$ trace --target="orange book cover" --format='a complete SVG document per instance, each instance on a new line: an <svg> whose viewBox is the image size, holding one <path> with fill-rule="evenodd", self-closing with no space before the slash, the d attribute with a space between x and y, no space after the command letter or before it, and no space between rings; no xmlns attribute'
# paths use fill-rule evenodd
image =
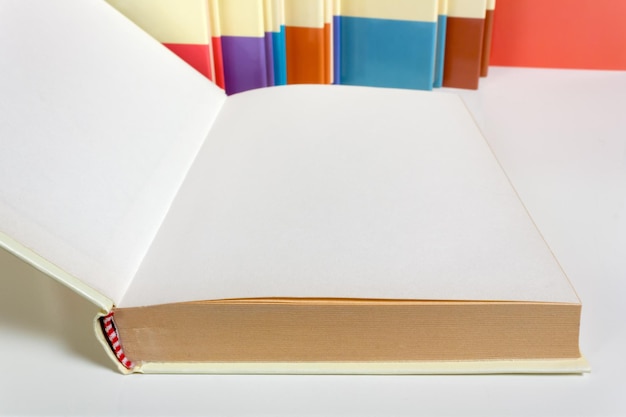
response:
<svg viewBox="0 0 626 417"><path fill-rule="evenodd" d="M311 83L316 84L327 84L328 75L326 69L328 62L326 54L324 20L325 5L323 0L286 0L284 4L285 10L286 51L287 67L287 84Z"/></svg>

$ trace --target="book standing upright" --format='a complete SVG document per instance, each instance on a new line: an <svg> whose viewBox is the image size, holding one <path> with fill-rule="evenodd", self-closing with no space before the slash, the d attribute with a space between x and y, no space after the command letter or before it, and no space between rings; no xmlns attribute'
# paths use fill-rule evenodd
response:
<svg viewBox="0 0 626 417"><path fill-rule="evenodd" d="M327 49L326 42L325 17L325 0L284 0L287 79L287 84L325 84L327 79L327 67L329 63L326 54Z"/></svg>
<svg viewBox="0 0 626 417"><path fill-rule="evenodd" d="M268 68L266 46L266 35L264 27L264 4L263 0L248 1L244 0L219 0L219 6L223 64L224 68L225 90L227 94L233 94L244 91L268 86Z"/></svg>
<svg viewBox="0 0 626 417"><path fill-rule="evenodd" d="M435 73L433 87L437 88L442 87L443 77L443 66L445 58L446 29L448 0L439 0L438 6L437 29L436 54L435 63Z"/></svg>
<svg viewBox="0 0 626 417"><path fill-rule="evenodd" d="M374 0L341 0L340 33L340 84L431 90L433 86L437 35L437 22L438 4L437 0L420 1L392 0L381 2Z"/></svg>
<svg viewBox="0 0 626 417"><path fill-rule="evenodd" d="M487 2L485 18L485 24L483 34L483 42L481 54L481 65L480 76L485 78L488 74L489 64L491 52L491 48L493 29L493 21L495 12L496 0L488 0Z"/></svg>
<svg viewBox="0 0 626 417"><path fill-rule="evenodd" d="M445 60L443 74L443 87L474 89L478 88L481 69L481 62L487 0L448 0L448 12L446 26Z"/></svg>
<svg viewBox="0 0 626 417"><path fill-rule="evenodd" d="M271 19L272 26L271 30L272 36L272 42L274 74L274 85L286 85L286 56L285 33L283 0L271 0L272 15Z"/></svg>
<svg viewBox="0 0 626 417"><path fill-rule="evenodd" d="M274 16L273 9L273 5L271 0L263 0L263 10L265 46L266 76L267 74L267 86L275 86L274 49L274 42L275 26L273 20Z"/></svg>
<svg viewBox="0 0 626 417"><path fill-rule="evenodd" d="M223 89L225 88L224 71L221 36L221 27L219 9L219 0L209 0L209 14L211 25L211 42L213 53L213 57L215 76L215 81L216 85Z"/></svg>
<svg viewBox="0 0 626 417"><path fill-rule="evenodd" d="M213 29L208 18L209 14L209 2L201 0L106 0L114 7L177 55L187 62L202 74L219 84L219 81L215 74L214 53L214 44L211 39Z"/></svg>

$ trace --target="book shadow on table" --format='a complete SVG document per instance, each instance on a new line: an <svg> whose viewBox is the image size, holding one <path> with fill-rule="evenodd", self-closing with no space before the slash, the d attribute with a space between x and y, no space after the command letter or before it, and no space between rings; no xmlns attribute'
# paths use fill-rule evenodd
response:
<svg viewBox="0 0 626 417"><path fill-rule="evenodd" d="M113 369L115 368L100 345L94 334L93 325L94 318L99 311L98 307L63 285L0 248L0 329L9 329L13 333L28 333L35 338L41 338L44 342L64 347L72 355L98 365Z"/></svg>

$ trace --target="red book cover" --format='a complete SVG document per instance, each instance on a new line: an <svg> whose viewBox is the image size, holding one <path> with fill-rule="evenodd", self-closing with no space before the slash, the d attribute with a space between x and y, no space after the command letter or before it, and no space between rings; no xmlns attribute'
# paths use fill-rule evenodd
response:
<svg viewBox="0 0 626 417"><path fill-rule="evenodd" d="M626 1L622 0L499 0L497 13L494 21L492 51L490 65L535 67L626 70Z"/></svg>

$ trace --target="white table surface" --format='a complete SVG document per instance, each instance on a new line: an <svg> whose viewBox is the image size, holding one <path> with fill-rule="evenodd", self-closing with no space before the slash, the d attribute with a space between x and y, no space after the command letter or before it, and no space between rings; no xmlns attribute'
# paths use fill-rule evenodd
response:
<svg viewBox="0 0 626 417"><path fill-rule="evenodd" d="M54 281L17 264L10 256L0 253L0 415L102 415L106 416L147 415L385 415L574 416L626 416L626 191L626 72L543 70L493 67L478 91L459 91L476 117L494 151L549 244L569 276L583 302L580 346L593 368L587 375L403 376L298 376L120 375L114 368L93 335L92 321L97 309L79 296Z"/></svg>

